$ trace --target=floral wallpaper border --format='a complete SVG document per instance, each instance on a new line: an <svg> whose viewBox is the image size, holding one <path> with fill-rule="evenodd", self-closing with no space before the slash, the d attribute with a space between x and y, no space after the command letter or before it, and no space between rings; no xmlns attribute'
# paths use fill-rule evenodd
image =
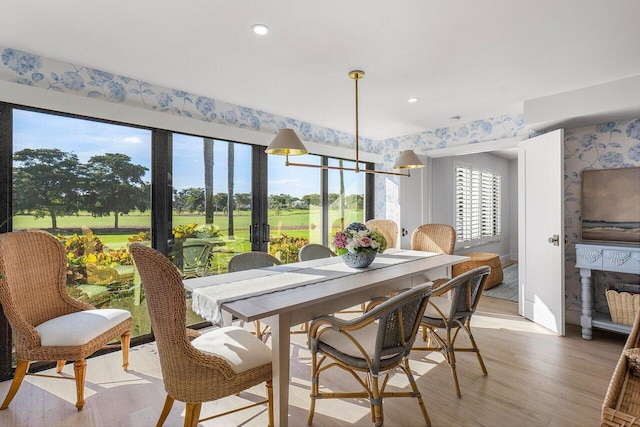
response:
<svg viewBox="0 0 640 427"><path fill-rule="evenodd" d="M15 83L76 96L86 97L218 124L274 134L282 128L294 128L305 140L328 145L355 148L355 135L272 114L262 111L216 100L195 94L162 87L132 78L102 71L85 66L59 61L19 50L0 46L0 79ZM391 170L400 150L412 149L419 153L432 149L511 137L528 131L524 128L522 115L505 115L444 128L378 141L367 138L360 138L360 145L363 151L379 153L383 156L383 162L377 165L378 169ZM396 188L398 184L398 178L391 178L391 185L378 175L375 188L376 200L375 212L378 217L399 218Z"/></svg>
<svg viewBox="0 0 640 427"><path fill-rule="evenodd" d="M351 134L272 114L262 111L212 99L192 93L162 87L132 78L118 75L75 64L55 60L14 49L0 46L0 79L16 83L77 96L86 97L194 119L229 126L274 134L284 127L295 129L305 140L334 146L355 147L355 137ZM366 138L359 138L364 151L372 151L373 140Z"/></svg>

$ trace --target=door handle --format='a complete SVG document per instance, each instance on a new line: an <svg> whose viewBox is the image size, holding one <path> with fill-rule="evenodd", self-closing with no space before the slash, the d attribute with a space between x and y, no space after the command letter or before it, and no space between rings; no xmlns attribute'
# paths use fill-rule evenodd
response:
<svg viewBox="0 0 640 427"><path fill-rule="evenodd" d="M262 243L268 243L270 240L270 225L268 224L263 224L263 238Z"/></svg>
<svg viewBox="0 0 640 427"><path fill-rule="evenodd" d="M553 235L553 237L548 238L548 241L549 243L554 245L555 246L559 246L559 235Z"/></svg>

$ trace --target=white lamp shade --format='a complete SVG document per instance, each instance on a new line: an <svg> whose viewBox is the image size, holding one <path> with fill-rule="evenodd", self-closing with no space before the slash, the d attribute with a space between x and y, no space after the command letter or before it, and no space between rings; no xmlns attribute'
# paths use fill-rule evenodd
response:
<svg viewBox="0 0 640 427"><path fill-rule="evenodd" d="M413 150L403 150L400 154L394 166L394 169L406 169L421 168L425 166L421 160L418 157Z"/></svg>
<svg viewBox="0 0 640 427"><path fill-rule="evenodd" d="M265 151L267 154L284 155L300 155L307 154L308 151L303 144L293 129L284 128L280 130L274 139Z"/></svg>

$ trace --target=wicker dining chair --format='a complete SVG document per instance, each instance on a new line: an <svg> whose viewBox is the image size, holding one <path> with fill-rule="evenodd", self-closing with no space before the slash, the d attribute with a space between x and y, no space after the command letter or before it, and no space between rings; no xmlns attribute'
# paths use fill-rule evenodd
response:
<svg viewBox="0 0 640 427"><path fill-rule="evenodd" d="M386 219L372 219L368 221L364 224L381 232L387 241L387 248L396 248L397 244L398 230L398 226L396 222L392 220Z"/></svg>
<svg viewBox="0 0 640 427"><path fill-rule="evenodd" d="M66 285L67 269L66 249L52 234L41 231L20 231L0 234L0 302L13 333L17 363L12 383L0 409L6 409L19 389L32 361L57 361L56 372L60 374L67 360L73 360L77 399L75 405L80 412L84 405L84 388L86 372L86 358L120 336L124 371L128 369L128 357L132 319L128 310L112 309L98 309L87 303L74 299L68 294Z"/></svg>
<svg viewBox="0 0 640 427"><path fill-rule="evenodd" d="M456 234L455 230L452 226L445 224L423 224L416 228L412 234L411 241L411 249L421 251L441 253L450 255L454 252L456 240Z"/></svg>
<svg viewBox="0 0 640 427"><path fill-rule="evenodd" d="M258 251L253 251L236 255L230 259L228 266L228 271L233 272L270 267L282 264L280 260L267 253ZM262 328L260 321L254 321L255 329L255 335L260 339L264 338L269 330L268 327Z"/></svg>
<svg viewBox="0 0 640 427"><path fill-rule="evenodd" d="M271 349L247 331L237 326L221 327L205 333L190 341L185 327L186 319L186 304L185 291L180 273L168 259L156 250L139 244L132 244L130 249L140 274L147 302L152 329L157 343L164 385L167 395L157 426L162 426L168 415L175 399L186 403L184 427L194 427L200 422L268 402L269 426L273 425L272 390L271 386L272 370ZM233 395L264 382L267 388L267 400L199 420L202 403Z"/></svg>
<svg viewBox="0 0 640 427"><path fill-rule="evenodd" d="M457 396L462 397L456 371L456 363L455 352L476 352L477 358L484 375L488 373L471 330L471 319L475 311L490 272L490 267L484 266L467 272L452 279L434 291L421 321L423 328L423 340L428 339L427 347L414 347L414 350L439 351L443 354L451 369ZM456 347L456 339L460 330L463 330L469 339L471 347ZM443 295L451 291L448 297ZM439 335L438 330L443 330Z"/></svg>
<svg viewBox="0 0 640 427"><path fill-rule="evenodd" d="M332 250L325 246L318 244L310 243L305 245L299 250L298 257L300 261L306 261L319 259L332 257L337 256Z"/></svg>
<svg viewBox="0 0 640 427"><path fill-rule="evenodd" d="M311 321L308 341L312 357L311 401L308 424L312 423L317 399L336 398L367 398L370 404L372 421L377 426L382 426L384 418L382 405L384 398L399 397L413 397L417 399L426 424L430 425L429 416L411 371L408 358L420 324L420 320L425 309L431 293L431 283L426 283L400 293L390 298L379 298L369 303L368 311L358 318L351 320L347 320L332 316L323 316ZM320 392L319 377L321 372L335 366L349 372L363 388L363 392L328 393ZM412 390L405 392L385 392L390 373L398 367L407 375ZM383 382L379 382L380 373L386 373Z"/></svg>

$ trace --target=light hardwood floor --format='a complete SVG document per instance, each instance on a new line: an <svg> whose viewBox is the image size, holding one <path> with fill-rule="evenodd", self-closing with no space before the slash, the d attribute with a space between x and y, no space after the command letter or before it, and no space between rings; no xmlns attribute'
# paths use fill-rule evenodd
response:
<svg viewBox="0 0 640 427"><path fill-rule="evenodd" d="M437 353L413 352L411 364L434 426L599 426L600 409L608 383L625 340L624 336L594 330L594 341L581 340L578 326L568 325L566 337L558 337L518 316L516 304L491 298L483 298L471 326L490 374L484 377L473 354L458 354L458 372L462 393L462 399L456 398L449 367ZM118 352L88 360L84 411L76 412L75 405L74 382L29 376L8 409L0 412L0 426L12 427L23 426L154 426L165 399L156 347L151 343L131 349L129 372L120 369L121 356ZM305 426L308 408L310 359L304 334L292 335L290 403L290 426ZM368 404L362 400L318 400L313 426L371 426ZM422 426L422 417L414 399L389 399L384 402L385 426ZM267 422L266 411L262 406L237 414L201 423L201 427L216 426L264 426ZM203 416L248 399L255 400L264 396L264 387L260 386L234 397L203 405ZM337 368L321 376L321 386L344 391L346 386L358 386ZM184 419L184 403L176 402L164 426L182 426ZM393 387L408 388L406 377L399 373L389 380ZM10 382L2 382L0 386L0 398L4 398ZM63 372L70 377L73 372L72 365L67 365Z"/></svg>

